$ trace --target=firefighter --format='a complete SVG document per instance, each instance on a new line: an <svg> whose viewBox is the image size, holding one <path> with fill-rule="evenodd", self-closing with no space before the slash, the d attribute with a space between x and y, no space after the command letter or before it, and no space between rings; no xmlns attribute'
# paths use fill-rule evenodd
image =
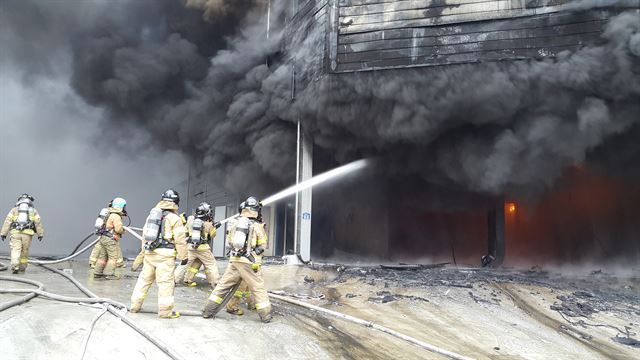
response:
<svg viewBox="0 0 640 360"><path fill-rule="evenodd" d="M95 265L101 248L97 243L92 250L90 254L89 261L89 265L91 269L95 268ZM117 251L118 255L117 256L116 267L125 267L125 264L122 252L120 245L120 243L118 240L117 247ZM107 207L112 207L112 202L110 202ZM126 214L122 214L125 215L126 217Z"/></svg>
<svg viewBox="0 0 640 360"><path fill-rule="evenodd" d="M29 250L33 235L37 234L39 242L43 240L44 230L40 216L37 211L33 206L34 198L27 194L22 194L18 199L15 207L10 210L0 231L0 238L4 241L9 233L10 237L11 259L12 273L24 272L27 267Z"/></svg>
<svg viewBox="0 0 640 360"><path fill-rule="evenodd" d="M163 194L160 202L151 211L145 223L143 234L145 251L142 270L131 296L131 312L139 312L150 287L155 280L158 286L158 314L160 318L176 318L180 316L179 312L173 311L174 303L174 274L176 257L180 259L186 259L187 254L186 235L186 229L178 213L179 201L179 195L174 189L168 189Z"/></svg>
<svg viewBox="0 0 640 360"><path fill-rule="evenodd" d="M118 243L124 231L124 226L122 220L122 216L126 215L126 200L122 198L118 197L111 202L109 207L105 213L101 212L98 223L103 216L102 224L96 223L97 227L96 232L100 237L96 247L98 253L94 271L94 278L104 278L110 280L119 279L115 274L115 270L119 256L118 247Z"/></svg>
<svg viewBox="0 0 640 360"><path fill-rule="evenodd" d="M262 321L266 323L272 319L270 302L265 287L261 269L261 255L267 242L267 237L263 224L257 221L261 205L254 197L249 197L242 206L240 215L232 225L228 235L228 242L231 247L229 263L221 279L211 294L203 311L203 317L208 318L213 317L231 288L243 280L250 290L255 302L255 307Z"/></svg>
<svg viewBox="0 0 640 360"><path fill-rule="evenodd" d="M192 286L197 286L196 282L192 281L203 264L205 273L207 279L213 288L219 280L219 273L216 262L209 244L216 235L220 223L213 223L213 213L210 204L203 202L196 208L195 215L189 216L187 221L188 241L190 245L188 252L188 261L186 265L187 271L184 280L185 285Z"/></svg>

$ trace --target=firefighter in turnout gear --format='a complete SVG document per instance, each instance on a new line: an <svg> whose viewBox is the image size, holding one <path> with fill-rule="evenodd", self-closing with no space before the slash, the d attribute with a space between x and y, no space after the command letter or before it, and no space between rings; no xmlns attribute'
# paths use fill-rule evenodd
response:
<svg viewBox="0 0 640 360"><path fill-rule="evenodd" d="M196 283L192 281L202 265L204 265L206 278L213 288L220 277L216 262L209 244L217 234L217 228L221 225L218 223L212 223L213 217L213 213L210 204L203 202L196 208L195 215L189 216L187 223L188 239L189 247L188 254L187 271L184 279L184 283L189 286L196 286Z"/></svg>
<svg viewBox="0 0 640 360"><path fill-rule="evenodd" d="M125 199L117 197L110 203L110 207L102 210L96 222L96 232L100 237L95 249L97 249L97 257L94 270L94 278L103 278L111 280L119 278L115 276L115 269L120 255L118 251L119 246L118 243L124 231L122 216L126 216L126 203Z"/></svg>
<svg viewBox="0 0 640 360"><path fill-rule="evenodd" d="M255 198L250 197L243 204L240 215L232 225L228 235L228 242L231 247L229 263L222 277L208 299L203 312L203 317L208 318L213 317L231 289L237 284L244 281L255 300L255 307L262 321L267 323L272 319L270 302L265 287L261 269L261 255L267 242L267 237L263 224L257 221L261 205Z"/></svg>
<svg viewBox="0 0 640 360"><path fill-rule="evenodd" d="M33 206L34 198L27 194L22 194L18 199L15 207L10 210L0 231L0 238L4 241L9 234L10 238L11 258L11 267L13 273L23 272L27 269L29 250L33 235L37 234L39 242L43 239L44 233L44 229L42 225L40 216L37 211Z"/></svg>
<svg viewBox="0 0 640 360"><path fill-rule="evenodd" d="M89 265L91 269L95 268L95 265L98 259L99 254L102 247L96 244L92 250L90 254L89 261ZM116 263L116 267L124 267L125 265L119 241L117 243L117 249L118 255ZM113 204L113 200L107 206L109 209ZM126 210L122 215L126 216Z"/></svg>
<svg viewBox="0 0 640 360"><path fill-rule="evenodd" d="M151 286L155 280L158 286L158 315L162 318L178 318L181 314L173 311L174 303L174 274L176 258L181 259L187 259L186 229L178 213L179 195L175 190L169 189L163 193L161 200L151 211L144 225L143 235L145 251L142 270L131 296L131 312L139 312Z"/></svg>

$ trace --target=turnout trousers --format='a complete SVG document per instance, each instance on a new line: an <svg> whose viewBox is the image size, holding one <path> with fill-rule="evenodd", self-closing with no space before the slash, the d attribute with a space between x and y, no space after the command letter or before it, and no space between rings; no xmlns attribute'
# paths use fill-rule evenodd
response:
<svg viewBox="0 0 640 360"><path fill-rule="evenodd" d="M241 315L242 313L240 306L241 301L244 296L247 306L248 310L255 310L255 300L252 295L250 291L246 282L242 281L239 287L234 294L234 296L227 304L226 308L229 313Z"/></svg>
<svg viewBox="0 0 640 360"><path fill-rule="evenodd" d="M26 270L28 263L29 250L32 240L33 235L29 235L20 233L15 233L11 234L10 233L11 263L12 270L17 271L23 272Z"/></svg>
<svg viewBox="0 0 640 360"><path fill-rule="evenodd" d="M190 248L188 251L187 271L184 278L184 284L190 284L202 265L204 265L206 278L213 288L215 287L220 277L215 258L208 244L203 244L194 249Z"/></svg>
<svg viewBox="0 0 640 360"><path fill-rule="evenodd" d="M175 264L176 254L174 249L160 248L145 252L144 256L143 267L136 284L131 297L131 311L136 312L140 310L145 299L152 284L156 281L158 288L158 316L167 316L172 313L174 305L174 292L175 288L174 277Z"/></svg>
<svg viewBox="0 0 640 360"><path fill-rule="evenodd" d="M265 286L261 268L254 271L251 264L236 261L229 263L222 277L209 297L207 303L203 312L203 316L208 317L218 308L231 288L240 282L244 281L255 300L255 307L262 321L267 322L271 320L271 306Z"/></svg>
<svg viewBox="0 0 640 360"><path fill-rule="evenodd" d="M94 275L100 276L103 275L110 276L114 275L116 265L118 257L118 242L112 238L104 235L100 236L100 240L96 246L99 250L98 257L95 266L94 271Z"/></svg>

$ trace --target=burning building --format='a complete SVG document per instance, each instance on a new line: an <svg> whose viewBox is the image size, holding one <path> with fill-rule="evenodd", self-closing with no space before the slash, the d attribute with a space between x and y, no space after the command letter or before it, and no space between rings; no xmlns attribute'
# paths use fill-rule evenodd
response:
<svg viewBox="0 0 640 360"><path fill-rule="evenodd" d="M296 175L298 182L355 158L375 157L376 169L352 182L305 191L286 204L269 209L273 241L272 254L300 253L304 260L354 255L385 260L420 260L477 263L484 254L495 263L605 261L615 259L637 262L640 255L640 184L637 175L639 153L632 145L640 130L633 114L638 112L638 40L618 39L620 28L638 19L639 1L586 1L552 0L462 1L311 0L289 2L282 13L268 4L267 34L282 27L281 52L267 59L275 73L288 79L286 117L297 125ZM619 67L597 61L622 62L629 59L633 61ZM614 85L621 71L631 76ZM227 201L231 213L238 201Z"/></svg>
<svg viewBox="0 0 640 360"><path fill-rule="evenodd" d="M271 256L298 252L304 260L355 256L395 261L424 259L478 264L480 257L490 254L496 263L520 260L569 262L612 259L638 260L638 137L640 133L640 40L639 1L499 0L409 0L207 1L144 0L119 4L104 3L104 16L87 24L81 19L61 30L70 42L72 88L88 104L105 109L105 137L118 139L119 131L142 130L139 142L186 153L192 163L187 189L190 209L203 199L215 204L221 217L236 212L239 199L250 194L261 197L339 165L363 158L372 159L370 169L351 178L303 192L264 211L269 223ZM223 240L216 243L216 255L224 255Z"/></svg>

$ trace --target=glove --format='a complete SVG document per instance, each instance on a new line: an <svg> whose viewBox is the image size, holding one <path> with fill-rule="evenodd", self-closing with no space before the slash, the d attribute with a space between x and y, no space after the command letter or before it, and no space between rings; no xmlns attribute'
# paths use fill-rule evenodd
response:
<svg viewBox="0 0 640 360"><path fill-rule="evenodd" d="M188 261L188 259L183 259L180 264L181 265L186 265Z"/></svg>
<svg viewBox="0 0 640 360"><path fill-rule="evenodd" d="M254 251L256 254L257 255L262 255L260 254L264 253L265 249L261 246L257 246L254 250Z"/></svg>
<svg viewBox="0 0 640 360"><path fill-rule="evenodd" d="M255 274L256 273L257 273L260 268L260 264L255 263L251 265L251 267Z"/></svg>
<svg viewBox="0 0 640 360"><path fill-rule="evenodd" d="M40 243L43 239L43 236L38 236L38 240Z"/></svg>
<svg viewBox="0 0 640 360"><path fill-rule="evenodd" d="M2 241L4 242L6 238L6 235L2 235L4 236L1 236Z"/></svg>
<svg viewBox="0 0 640 360"><path fill-rule="evenodd" d="M216 229L220 228L222 224L220 222L216 222L213 224Z"/></svg>

